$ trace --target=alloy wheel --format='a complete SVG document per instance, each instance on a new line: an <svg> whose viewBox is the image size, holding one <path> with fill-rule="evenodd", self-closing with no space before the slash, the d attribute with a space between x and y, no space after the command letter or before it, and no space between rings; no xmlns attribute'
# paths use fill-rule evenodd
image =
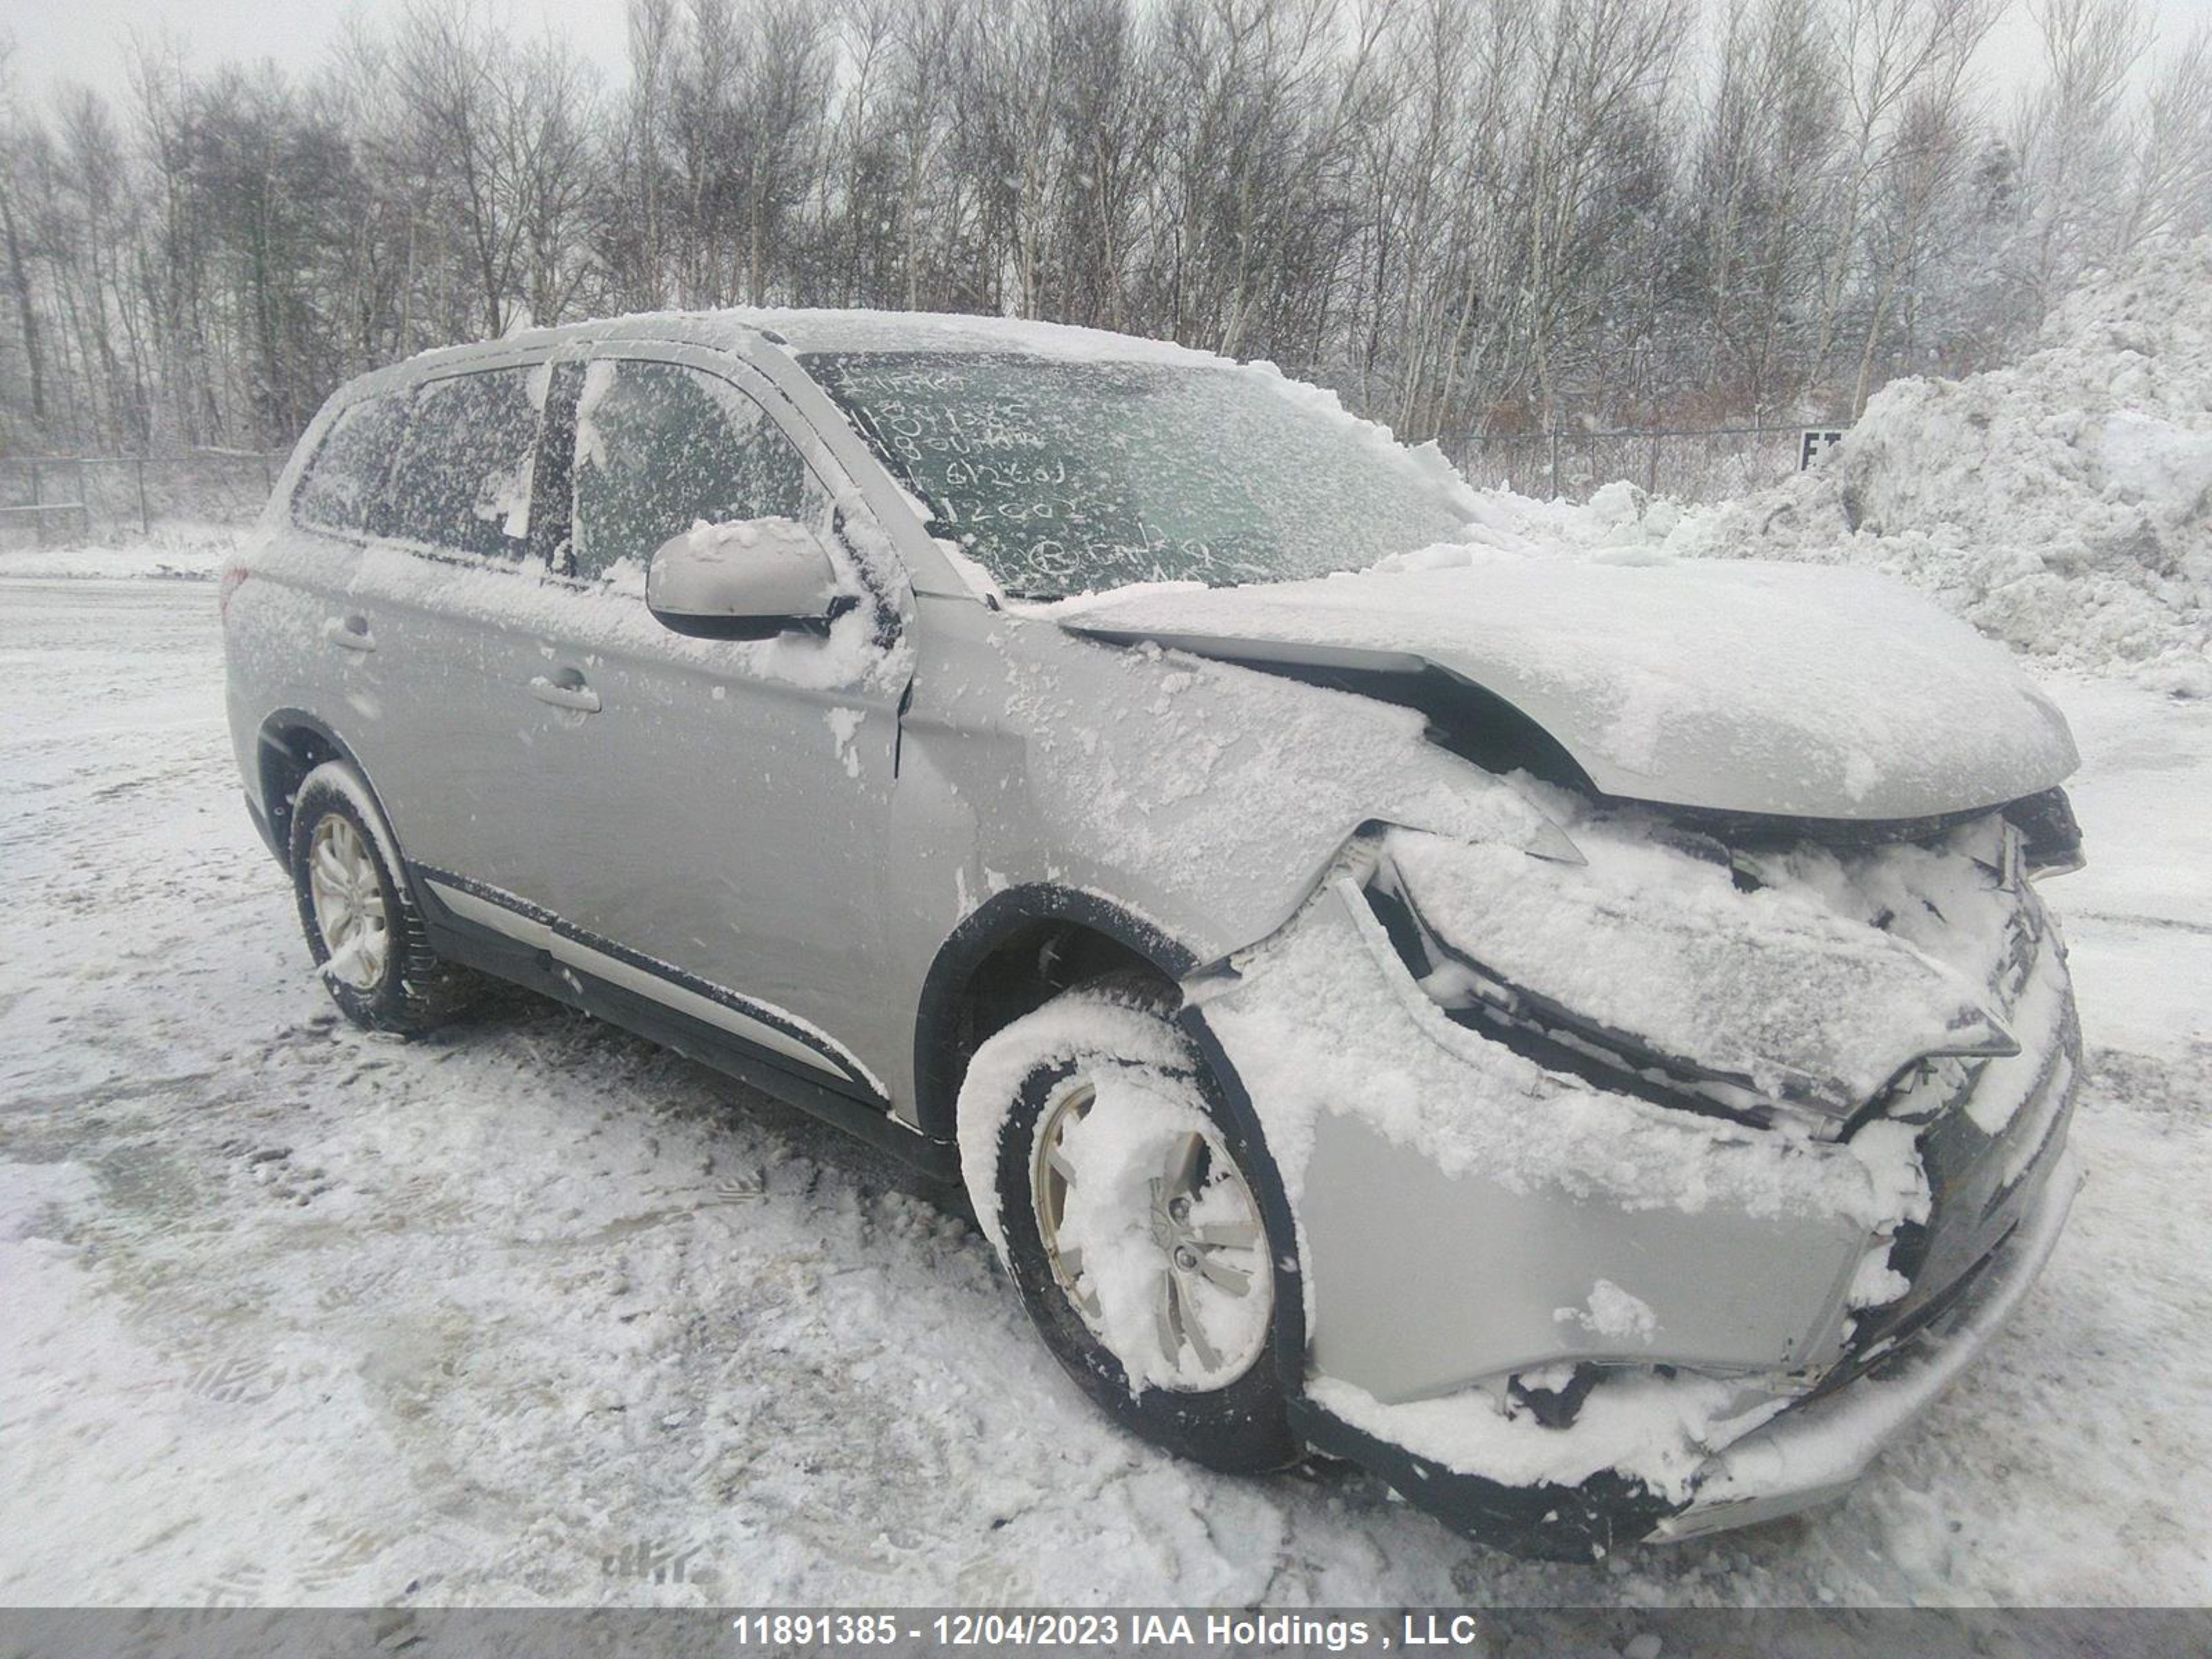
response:
<svg viewBox="0 0 2212 1659"><path fill-rule="evenodd" d="M348 817L331 811L314 826L308 852L309 892L315 923L330 955L323 970L332 978L358 991L368 991L380 983L386 971L391 945L382 879L364 835Z"/></svg>
<svg viewBox="0 0 2212 1659"><path fill-rule="evenodd" d="M1078 1232L1094 1245L1103 1232L1116 1249L1137 1252L1146 1280L1152 1336L1169 1374L1152 1379L1177 1392L1207 1392L1227 1386L1249 1370L1265 1347L1272 1306L1272 1275L1258 1205L1232 1156L1212 1129L1146 1119L1136 1157L1155 1174L1138 1183L1120 1179L1096 1152L1086 1157L1085 1125L1101 1107L1097 1086L1079 1076L1051 1102L1040 1125L1032 1165L1032 1197L1040 1239L1056 1284L1093 1334L1127 1364L1130 1331L1115 1329ZM1094 1189L1099 1193L1084 1226L1071 1228L1071 1217ZM1119 1164L1131 1153L1117 1146L1111 1160Z"/></svg>

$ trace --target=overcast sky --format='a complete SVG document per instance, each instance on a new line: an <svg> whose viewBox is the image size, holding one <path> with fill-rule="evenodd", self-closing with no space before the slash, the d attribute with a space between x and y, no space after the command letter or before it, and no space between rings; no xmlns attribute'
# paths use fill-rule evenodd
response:
<svg viewBox="0 0 2212 1659"><path fill-rule="evenodd" d="M319 59L350 15L376 21L402 10L405 0L0 0L0 34L13 34L18 45L14 68L18 88L35 96L57 82L76 79L118 94L125 89L125 50L133 31L156 36L166 27L185 42L196 64L267 58L289 69L307 69ZM479 0L517 33L534 33L550 27L565 33L599 63L609 84L621 81L626 63L625 0ZM2014 0L2012 12L1993 39L1987 59L1993 86L2008 89L2033 76L2037 46L2023 0ZM2212 21L2212 0L2145 0L2164 41L2177 41L2199 22Z"/></svg>
<svg viewBox="0 0 2212 1659"><path fill-rule="evenodd" d="M315 66L353 15L374 22L403 12L406 0L0 0L0 34L13 34L19 44L14 67L19 87L27 89L70 78L118 93L127 87L124 65L132 32L157 37L165 28L185 42L194 64L270 58L289 70ZM521 35L556 29L599 62L610 83L620 80L626 67L626 0L478 0L478 6Z"/></svg>

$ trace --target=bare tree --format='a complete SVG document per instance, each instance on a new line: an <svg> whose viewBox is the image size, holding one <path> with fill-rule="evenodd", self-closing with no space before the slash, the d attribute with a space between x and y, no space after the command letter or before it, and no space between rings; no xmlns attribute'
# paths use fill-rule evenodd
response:
<svg viewBox="0 0 2212 1659"><path fill-rule="evenodd" d="M0 36L0 241L4 241L8 275L25 360L30 417L34 425L43 427L47 421L44 361L38 313L33 298L21 229L15 210L11 185L18 138L13 105L10 65L15 46L12 37Z"/></svg>
<svg viewBox="0 0 2212 1659"><path fill-rule="evenodd" d="M2148 93L2124 196L2124 208L2112 237L2115 252L2126 252L2158 236L2194 237L2212 230L2212 25L2201 25L2159 73Z"/></svg>
<svg viewBox="0 0 2212 1659"><path fill-rule="evenodd" d="M2033 222L2021 253L2019 274L2033 320L2039 321L2056 294L2088 262L2103 255L2121 240L2127 161L2121 104L2128 77L2148 43L2148 31L2136 0L2032 0L2031 11L2039 28L2046 57L2046 77L2041 88L2024 100L2016 125L2015 146L2031 187Z"/></svg>
<svg viewBox="0 0 2212 1659"><path fill-rule="evenodd" d="M141 46L120 106L80 88L27 100L0 72L0 444L282 442L343 375L424 345L607 309L788 302L987 311L1103 325L1284 362L1417 439L1606 422L1831 412L1909 364L1968 365L2030 334L2049 299L2091 262L2212 224L2212 34L2170 52L2139 96L2129 90L2144 34L2137 0L2036 0L2049 61L2043 82L2001 124L1977 102L1977 61L1998 0L629 0L629 63L609 85L558 36L517 41L471 0L420 0L388 24L353 23L324 70L305 79L189 63L173 46Z"/></svg>

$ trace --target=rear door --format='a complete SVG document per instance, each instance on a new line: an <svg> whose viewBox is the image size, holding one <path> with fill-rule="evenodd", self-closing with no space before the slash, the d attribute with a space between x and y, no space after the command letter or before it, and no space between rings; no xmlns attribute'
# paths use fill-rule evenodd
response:
<svg viewBox="0 0 2212 1659"><path fill-rule="evenodd" d="M404 424L407 400L403 394L361 398L337 411L320 435L293 492L286 517L264 543L249 550L252 577L228 612L226 623L234 734L242 767L257 769L262 722L279 708L300 709L338 731L347 729L365 686L349 593L365 544L373 503L380 499ZM287 803L270 801L275 833L288 831Z"/></svg>
<svg viewBox="0 0 2212 1659"><path fill-rule="evenodd" d="M522 862L545 878L532 894L587 946L613 958L585 965L722 1026L781 1059L868 1095L881 1093L859 1053L874 1045L869 999L882 966L880 891L906 657L896 598L854 551L857 498L766 382L706 354L642 348L593 361L578 377L569 497L571 532L544 627L542 675L576 693L574 706L536 705L527 729L532 765L505 820L530 839ZM664 629L644 606L644 574L657 547L695 525L771 516L807 521L830 544L848 607L826 631L750 642L690 639Z"/></svg>
<svg viewBox="0 0 2212 1659"><path fill-rule="evenodd" d="M355 569L339 647L354 658L347 723L341 728L379 793L410 860L533 897L544 889L544 873L528 864L529 842L513 830L518 803L531 793L537 704L529 690L544 659L532 623L547 602L545 544L532 534L539 426L552 372L544 365L513 363L431 379L412 390L388 483L370 518L374 537Z"/></svg>

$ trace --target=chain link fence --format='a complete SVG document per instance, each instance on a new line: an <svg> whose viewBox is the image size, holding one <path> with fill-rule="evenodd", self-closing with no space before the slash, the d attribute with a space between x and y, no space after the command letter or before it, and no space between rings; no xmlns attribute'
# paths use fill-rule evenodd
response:
<svg viewBox="0 0 2212 1659"><path fill-rule="evenodd" d="M289 452L198 450L174 456L0 458L0 550L87 545L147 534L163 521L246 524L258 514ZM1614 479L1629 479L1651 494L1703 503L1743 494L1784 478L1800 466L1804 428L1757 425L1711 428L1577 429L1545 433L1466 435L1443 447L1473 483L1543 498L1583 499Z"/></svg>
<svg viewBox="0 0 2212 1659"><path fill-rule="evenodd" d="M0 550L92 544L148 534L161 523L180 521L243 525L258 514L289 452L198 450L178 455L139 457L0 457Z"/></svg>
<svg viewBox="0 0 2212 1659"><path fill-rule="evenodd" d="M1565 429L1547 433L1465 436L1443 447L1468 478L1479 487L1500 487L1541 499L1584 500L1597 489L1617 479L1628 479L1650 493L1694 502L1711 502L1772 484L1800 469L1806 428L1754 425L1712 428Z"/></svg>

